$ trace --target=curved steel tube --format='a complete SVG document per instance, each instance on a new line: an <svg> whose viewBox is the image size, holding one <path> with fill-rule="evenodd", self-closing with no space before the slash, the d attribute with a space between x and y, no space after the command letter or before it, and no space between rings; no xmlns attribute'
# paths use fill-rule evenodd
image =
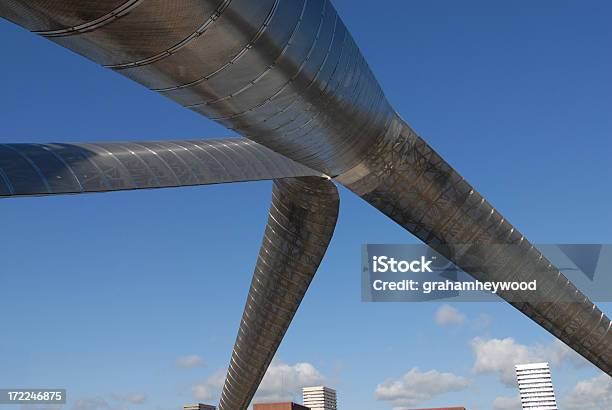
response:
<svg viewBox="0 0 612 410"><path fill-rule="evenodd" d="M267 225L230 363L219 406L219 410L246 409L254 395L317 270L332 237L338 215L339 199L335 184L323 178L308 177L275 180Z"/></svg>
<svg viewBox="0 0 612 410"><path fill-rule="evenodd" d="M100 192L185 186L305 176L323 176L320 172L308 168L276 153L265 147L244 138L227 138L229 139L176 141L84 143L78 144L0 144L0 197Z"/></svg>
<svg viewBox="0 0 612 410"><path fill-rule="evenodd" d="M2 17L12 21L36 33L44 36L62 33L79 33L81 27L93 25L101 21L106 21L113 16L120 16L143 0L107 0L103 1L95 0L29 0L25 1L5 0L0 6Z"/></svg>
<svg viewBox="0 0 612 410"><path fill-rule="evenodd" d="M609 375L612 375L612 334L610 320L530 243L527 239L506 220L418 135L398 117L394 122L386 138L374 147L370 156L355 168L336 179L341 183L480 281L528 281L538 278L538 291L529 296L529 300L509 292L498 294L503 298Z"/></svg>
<svg viewBox="0 0 612 410"><path fill-rule="evenodd" d="M358 163L367 153L370 147L385 131L394 114L383 93L347 29L328 0L188 0L176 1L144 0L126 14L90 31L49 39L103 65L107 66L197 112L216 119L222 124L294 160L332 176L340 174ZM93 5L91 1L32 1L13 0L0 4L0 15L37 32L57 29L60 22L63 26L83 24L108 13L123 4L115 1L105 5ZM81 14L88 18L79 20Z"/></svg>
<svg viewBox="0 0 612 410"><path fill-rule="evenodd" d="M400 119L391 107L349 33L328 0L186 0L180 1L144 0L124 14L88 31L50 39L122 74L197 112L202 114L293 160L336 179L404 227L480 279L494 280L503 277L526 278L538 271L540 280L549 284L547 298L555 294L556 304L536 300L518 303L509 293L501 296L610 375L612 336L610 320L545 259L465 181ZM12 0L0 3L0 15L35 31L59 30L86 25L125 4L121 1L103 2L69 0L39 1ZM516 244L521 251L515 254L495 254L483 244ZM451 250L456 244L472 244L468 253L460 257ZM501 265L494 260L511 261ZM510 269L515 262L520 269Z"/></svg>

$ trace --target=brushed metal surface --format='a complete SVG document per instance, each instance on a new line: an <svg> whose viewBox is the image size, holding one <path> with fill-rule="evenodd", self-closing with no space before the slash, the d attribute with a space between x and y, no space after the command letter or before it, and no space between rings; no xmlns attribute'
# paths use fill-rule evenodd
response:
<svg viewBox="0 0 612 410"><path fill-rule="evenodd" d="M127 13L92 30L67 36L47 37L55 42L133 79L192 110L207 116L251 139L305 165L331 176L337 175L355 166L384 132L393 116L393 111L354 41L329 0L184 0L180 1L144 0ZM0 4L0 15L35 31L54 29L44 20L26 16L54 16L58 12L46 2L12 1ZM64 7L72 17L87 14L90 19L107 13L118 6L105 7L94 14L91 2L70 1ZM83 23L91 20L82 18L72 23Z"/></svg>
<svg viewBox="0 0 612 410"><path fill-rule="evenodd" d="M2 17L12 21L32 31L42 34L58 31L68 31L72 28L89 24L110 15L122 11L141 0L107 0L103 1L95 0L30 0L26 1L4 0L0 5Z"/></svg>
<svg viewBox="0 0 612 410"><path fill-rule="evenodd" d="M220 401L219 410L246 409L251 401L291 322L314 276L331 240L337 219L339 206L339 198L335 185L327 179L312 177L275 179L268 221L229 366Z"/></svg>
<svg viewBox="0 0 612 410"><path fill-rule="evenodd" d="M515 297L511 291L498 293L501 297L608 374L612 376L612 336L610 320L527 240L524 236L496 211L488 202L398 116L386 136L363 162L336 180L341 183L477 279L483 281L528 281L538 278L538 291L533 293L532 300L525 301L523 297Z"/></svg>
<svg viewBox="0 0 612 410"><path fill-rule="evenodd" d="M172 187L307 176L322 176L320 172L310 169L249 140L242 138L174 141L82 143L78 144L0 144L0 197L31 196L58 194L69 194Z"/></svg>
<svg viewBox="0 0 612 410"><path fill-rule="evenodd" d="M186 0L180 1L142 0L127 12L109 19L104 17L127 3L79 1L10 1L0 3L0 15L13 21L114 70L288 158L337 180L408 230L481 280L509 277L530 278L534 271L542 272L538 279L548 284L549 295L558 295L558 303L516 302L510 293L501 295L514 306L607 373L611 375L612 337L610 320L537 251L532 245L408 126L391 107L355 43L329 0ZM23 157L12 156L11 177L40 192L75 188L68 173L61 182L36 176L49 171L34 161L37 155L34 148ZM109 157L98 155L117 176L110 179L118 188L153 185L155 179L145 172L128 176L122 167L112 166ZM517 253L496 254L488 244L516 244ZM453 251L453 246L472 243L471 251L461 257ZM193 184L197 179L190 172L177 172L183 184ZM0 175L0 190L8 191L7 177ZM124 161L132 160L131 169L138 169L138 162L124 152ZM239 408L245 404L240 400L224 406ZM101 155L104 146L90 148ZM166 162L181 162L166 154ZM155 150L160 147L154 143L144 148ZM64 30L64 34L52 35L52 30ZM69 27L87 27L83 32L73 29ZM171 177L162 173L157 177L165 180Z"/></svg>

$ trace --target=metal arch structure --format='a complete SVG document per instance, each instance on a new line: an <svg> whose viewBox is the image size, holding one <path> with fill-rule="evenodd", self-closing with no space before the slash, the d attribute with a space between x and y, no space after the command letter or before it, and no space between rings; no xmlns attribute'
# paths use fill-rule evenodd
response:
<svg viewBox="0 0 612 410"><path fill-rule="evenodd" d="M230 362L219 405L219 409L247 409L307 290L325 253L332 236L338 215L339 199L335 185L326 179L314 177L275 180L272 201L267 225Z"/></svg>
<svg viewBox="0 0 612 410"><path fill-rule="evenodd" d="M333 235L339 210L339 197L335 185L320 173L295 162L243 137L217 140L63 144L0 144L0 197L34 196L89 193L160 188L272 179L274 180L269 216L229 367L226 384L221 397L221 408L247 408L302 300L321 262Z"/></svg>
<svg viewBox="0 0 612 410"><path fill-rule="evenodd" d="M501 294L508 302L611 376L612 336L610 320L401 119L391 107L347 29L328 0L108 0L8 0L0 3L0 16L80 54L240 133L245 139L215 142L217 150L205 148L206 140L145 143L91 144L7 145L0 147L0 195L71 193L187 185L257 179L276 179L269 221L219 406L224 410L241 410L247 407L302 298L328 244L337 215L337 195L331 182L320 176L326 176L343 185L480 280L530 280L535 273L544 284L530 301L516 301L511 294ZM255 172L251 149L260 151L263 172ZM494 244L513 244L512 251ZM456 252L458 246L468 244L467 250Z"/></svg>
<svg viewBox="0 0 612 410"><path fill-rule="evenodd" d="M321 173L310 169L249 140L242 138L228 138L184 141L122 142L68 144L0 144L0 196L37 196L59 194L73 194L174 187L298 177L323 177Z"/></svg>

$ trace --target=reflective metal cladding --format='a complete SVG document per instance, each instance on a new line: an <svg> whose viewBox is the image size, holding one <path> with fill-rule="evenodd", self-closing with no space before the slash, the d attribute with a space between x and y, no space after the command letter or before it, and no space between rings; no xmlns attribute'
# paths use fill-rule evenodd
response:
<svg viewBox="0 0 612 410"><path fill-rule="evenodd" d="M530 301L518 303L508 294L501 295L511 304L607 373L611 375L612 337L610 320L470 185L395 113L332 4L326 0L124 0L102 2L89 0L11 0L0 3L0 15L78 53L240 133L244 137L231 152L205 148L205 141L60 145L5 145L0 147L0 195L99 191L112 186L127 189L255 179L325 175L345 186L479 280L529 280L535 271L547 286ZM277 258L259 258L223 393L221 409L246 409L272 357L327 246L333 227L331 182L298 179L276 182L272 210L301 206L325 209L329 213L323 224L309 220L314 215L290 212L287 223L296 229L284 234L269 224L262 252L281 251ZM257 168L250 155L268 149L260 158L264 171L238 175L249 166ZM299 290L289 279L301 271ZM460 244L470 244L470 249L459 254L455 248ZM315 258L305 265L299 261L302 254ZM52 181L47 177L61 173L62 181ZM515 244L511 247L493 247L489 244Z"/></svg>
<svg viewBox="0 0 612 410"><path fill-rule="evenodd" d="M229 367L222 393L219 409L246 409L257 389L314 276L331 240L338 214L339 199L335 184L322 178L308 177L277 180L274 185L268 221Z"/></svg>
<svg viewBox="0 0 612 410"><path fill-rule="evenodd" d="M313 168L334 176L354 166L386 129L393 113L365 60L330 2L325 0L246 0L220 1L204 0L119 2L55 1L11 1L0 5L0 12L3 16L128 77L197 112L210 117L245 136Z"/></svg>
<svg viewBox="0 0 612 410"><path fill-rule="evenodd" d="M172 187L308 176L322 176L320 172L308 168L247 139L241 138L178 141L90 143L72 144L0 144L0 196L17 196L84 193L139 189Z"/></svg>

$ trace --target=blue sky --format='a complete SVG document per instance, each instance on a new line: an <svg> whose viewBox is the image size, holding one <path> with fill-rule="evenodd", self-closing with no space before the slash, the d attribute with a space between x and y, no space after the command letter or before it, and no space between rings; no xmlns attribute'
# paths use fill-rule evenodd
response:
<svg viewBox="0 0 612 410"><path fill-rule="evenodd" d="M174 409L199 397L217 399L219 377L227 365L266 219L271 183L260 182L176 189L1 201L0 320L4 329L0 338L0 387L66 387L70 399L66 409ZM534 243L612 243L611 199L612 105L611 3L604 1L377 1L334 0L337 7L395 108L413 127ZM508 305L500 303L458 303L448 307L437 303L361 303L360 298L360 246L364 243L416 243L411 235L349 192L341 188L341 213L331 247L280 349L264 395L289 394L301 381L323 382L338 389L341 408L384 410L403 403L384 399L383 388L394 381L403 395L421 394L418 406L463 405L470 409L510 409L500 397L515 397L516 388L506 386L505 364L509 357L551 360L559 399L570 410L576 384L608 386L608 400L612 395L611 381L592 366L580 363L553 341L552 337ZM202 138L233 135L224 128L78 56L4 21L0 21L0 45L2 49L0 108L0 142L41 142ZM445 391L419 389L419 382L430 380ZM612 303L601 303L602 311L612 315ZM499 366L483 365L489 357Z"/></svg>

